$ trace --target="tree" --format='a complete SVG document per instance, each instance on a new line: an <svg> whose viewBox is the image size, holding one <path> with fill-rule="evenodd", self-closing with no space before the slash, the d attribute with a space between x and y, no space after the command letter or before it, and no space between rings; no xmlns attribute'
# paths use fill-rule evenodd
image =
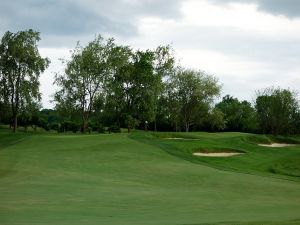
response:
<svg viewBox="0 0 300 225"><path fill-rule="evenodd" d="M110 77L106 86L106 90L107 94L106 99L104 106L104 116L110 120L115 117L116 124L120 129L121 125L121 119L127 120L128 133L131 128L128 117L133 113L134 100L134 96L133 61L133 54L132 49L127 46L115 46L112 50L112 55L110 63L111 63L112 73Z"/></svg>
<svg viewBox="0 0 300 225"><path fill-rule="evenodd" d="M97 36L94 41L90 42L87 46L83 48L78 44L72 54L71 60L67 62L65 73L61 75L57 74L55 81L55 83L62 88L55 94L55 100L59 105L63 105L65 101L73 106L72 107L80 110L82 123L81 130L84 134L86 131L90 115L93 109L94 100L104 92L105 83L111 72L109 60L111 55L111 50L114 45L113 39L104 40L101 36Z"/></svg>
<svg viewBox="0 0 300 225"><path fill-rule="evenodd" d="M180 109L181 120L187 133L190 129L190 126L200 122L203 117L207 113L214 98L219 95L221 87L214 76L203 73L205 72L186 69L181 69L170 77L170 83L173 88L171 95L173 97L169 100L175 99L173 100L178 101Z"/></svg>
<svg viewBox="0 0 300 225"><path fill-rule="evenodd" d="M223 97L222 101L218 103L215 107L221 111L224 115L224 119L226 120L226 130L231 131L233 131L252 132L256 130L256 117L255 110L248 101L240 101L236 98L233 97L229 95L227 95Z"/></svg>
<svg viewBox="0 0 300 225"><path fill-rule="evenodd" d="M4 102L8 102L11 108L13 120L13 130L15 133L18 123L17 122L21 107L24 107L34 101L40 101L39 84L39 76L48 66L50 62L48 58L42 58L39 53L37 43L40 39L40 33L29 29L30 30L21 31L14 33L7 31L2 38L0 45L0 75L1 91Z"/></svg>
<svg viewBox="0 0 300 225"><path fill-rule="evenodd" d="M39 123L37 119L41 105L35 102L31 102L33 103L28 104L20 109L20 117L19 121L21 125L22 126L26 129L24 130L27 131L27 127L30 126L32 126L36 132L36 126L40 124Z"/></svg>
<svg viewBox="0 0 300 225"><path fill-rule="evenodd" d="M291 134L292 132L297 130L297 124L299 112L299 105L297 99L296 93L291 91L287 89L283 89L277 88L278 89L269 88L258 92L257 93L256 103L255 107L257 112L258 121L261 129L263 133L270 133L274 135L283 134Z"/></svg>
<svg viewBox="0 0 300 225"><path fill-rule="evenodd" d="M208 122L212 131L221 131L225 129L226 125L226 120L224 118L224 113L220 110L218 108L214 108L209 114L208 118Z"/></svg>
<svg viewBox="0 0 300 225"><path fill-rule="evenodd" d="M160 118L163 118L164 115L173 128L174 131L179 131L180 129L181 109L180 98L179 100L178 90L176 87L177 83L176 85L174 78L174 74L168 77L170 78L165 82L164 87L164 92L161 97L160 100L159 111L160 109Z"/></svg>
<svg viewBox="0 0 300 225"><path fill-rule="evenodd" d="M166 46L158 46L155 51L154 70L155 75L158 79L156 80L158 81L154 87L155 98L154 111L154 129L156 132L157 128L157 115L164 110L161 108L162 104L159 104L166 100L164 91L165 91L167 83L163 81L166 80L174 73L175 69L175 60L173 48L169 45ZM164 105L163 108L165 108Z"/></svg>
<svg viewBox="0 0 300 225"><path fill-rule="evenodd" d="M106 106L110 106L111 112L115 112L119 127L121 117L124 121L129 131L136 126L143 123L145 128L147 127L148 123L156 121L156 118L159 96L163 88L162 82L162 78L167 74L167 70L172 66L172 59L169 53L170 47L159 46L155 51L147 50L143 51L139 50L134 52L133 50L126 46L116 46L114 49L113 59L111 61L113 65L113 75L109 83L109 89L107 99Z"/></svg>

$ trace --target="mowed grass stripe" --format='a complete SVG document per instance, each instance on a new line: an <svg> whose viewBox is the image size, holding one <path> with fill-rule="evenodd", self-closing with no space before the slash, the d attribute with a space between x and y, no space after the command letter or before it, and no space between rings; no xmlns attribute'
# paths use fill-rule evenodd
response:
<svg viewBox="0 0 300 225"><path fill-rule="evenodd" d="M0 151L0 167L1 171L0 184L0 224L10 225L15 224L120 224L124 225L159 224L212 224L216 223L241 224L249 224L262 221L266 224L292 224L300 218L300 183L218 170L207 166L193 163L171 155L157 147L131 139L126 134L113 134L109 135L78 136L50 135L31 135L24 140Z"/></svg>

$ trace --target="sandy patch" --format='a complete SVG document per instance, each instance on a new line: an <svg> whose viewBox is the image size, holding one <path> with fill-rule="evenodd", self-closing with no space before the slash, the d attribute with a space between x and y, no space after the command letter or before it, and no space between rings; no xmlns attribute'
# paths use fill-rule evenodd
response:
<svg viewBox="0 0 300 225"><path fill-rule="evenodd" d="M230 153L226 152L210 153L201 153L197 152L199 153L195 152L197 153L193 153L193 155L198 156L213 157L228 157L242 154L244 153L232 152Z"/></svg>
<svg viewBox="0 0 300 225"><path fill-rule="evenodd" d="M291 144L281 143L273 143L271 144L258 144L259 146L270 147L278 148L282 147L286 147L295 146L295 144Z"/></svg>

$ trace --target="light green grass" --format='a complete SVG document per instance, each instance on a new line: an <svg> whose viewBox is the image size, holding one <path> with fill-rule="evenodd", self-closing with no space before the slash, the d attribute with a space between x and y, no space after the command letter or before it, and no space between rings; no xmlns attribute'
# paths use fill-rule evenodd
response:
<svg viewBox="0 0 300 225"><path fill-rule="evenodd" d="M262 170L253 170L253 174L243 174L244 168L240 168L239 173L215 168L215 163L187 160L186 156L189 148L197 144L201 145L199 140L181 141L166 140L153 137L151 133L135 133L129 136L125 134L83 135L74 135L18 134L14 136L1 130L0 135L0 224L7 225L51 224L56 225L88 225L92 224L119 225L148 225L211 224L244 225L248 224L263 225L268 224L279 225L291 225L300 224L300 182L296 180L288 180L277 177L261 176ZM224 147L241 148L252 144L242 140L249 134L212 134L196 133L197 137L201 138L204 145L214 144L221 140ZM172 154L172 149L184 154ZM222 167L227 168L226 162ZM295 148L291 151L298 152Z"/></svg>

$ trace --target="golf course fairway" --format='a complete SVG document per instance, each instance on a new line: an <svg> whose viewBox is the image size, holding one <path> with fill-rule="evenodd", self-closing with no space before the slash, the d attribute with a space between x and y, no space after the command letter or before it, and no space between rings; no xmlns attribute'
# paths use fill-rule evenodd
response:
<svg viewBox="0 0 300 225"><path fill-rule="evenodd" d="M6 130L0 130L0 225L31 225L35 224L70 225L198 225L206 224L247 225L293 225L300 224L300 145L277 149L259 146L251 141L251 134L237 133L195 133L191 139L167 139L149 132L137 132L130 134L94 134L90 135L68 134L40 134L10 133ZM233 149L244 153L239 155L221 158L193 156L193 152L204 149L218 151Z"/></svg>

